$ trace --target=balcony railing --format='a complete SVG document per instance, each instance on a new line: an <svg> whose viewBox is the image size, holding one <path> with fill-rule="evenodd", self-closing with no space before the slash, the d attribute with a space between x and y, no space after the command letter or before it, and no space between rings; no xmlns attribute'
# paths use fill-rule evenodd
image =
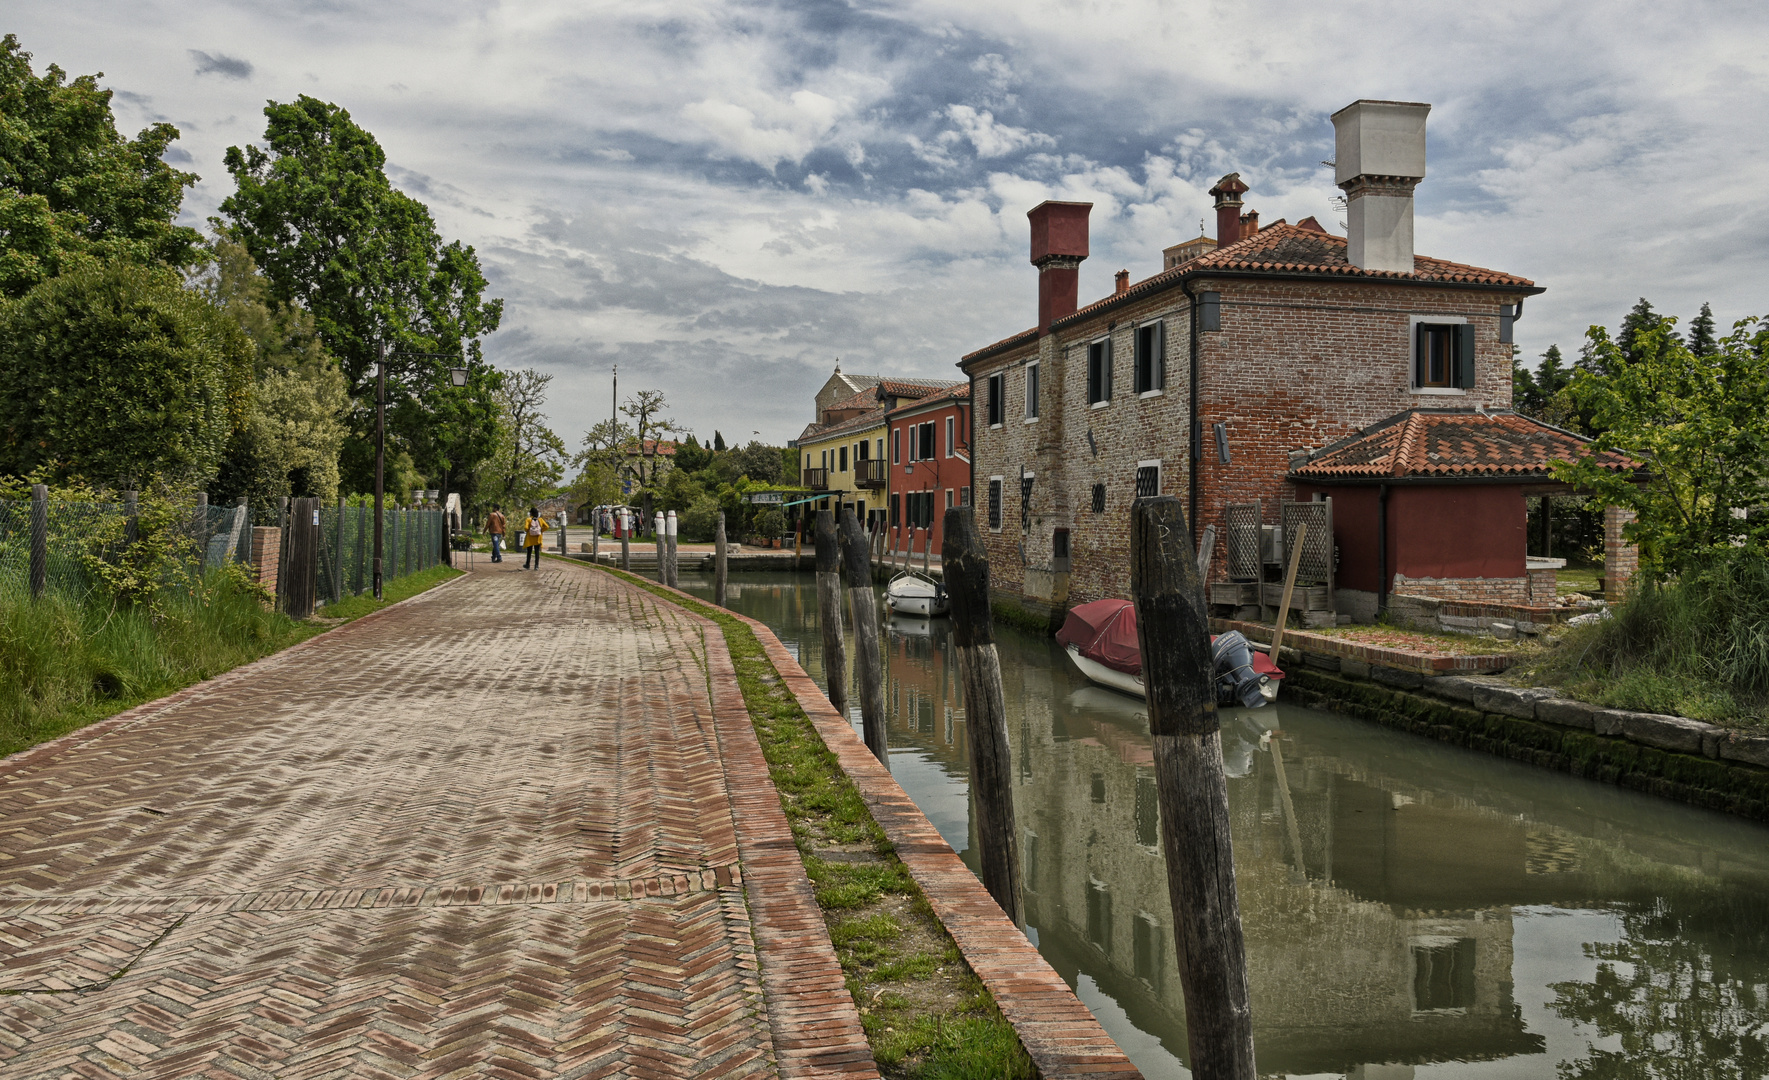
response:
<svg viewBox="0 0 1769 1080"><path fill-rule="evenodd" d="M855 476L857 486L864 488L884 488L888 486L888 463L882 459L863 459L856 462Z"/></svg>
<svg viewBox="0 0 1769 1080"><path fill-rule="evenodd" d="M821 491L828 490L828 470L824 468L808 468L803 470L803 486L814 491Z"/></svg>

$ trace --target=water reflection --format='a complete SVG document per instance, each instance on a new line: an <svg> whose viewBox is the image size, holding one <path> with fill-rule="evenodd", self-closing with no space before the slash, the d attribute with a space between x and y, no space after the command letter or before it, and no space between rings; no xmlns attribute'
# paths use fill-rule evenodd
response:
<svg viewBox="0 0 1769 1080"><path fill-rule="evenodd" d="M1282 704L1225 714L1224 747L1261 1074L1358 1078L1769 1076L1769 829ZM1141 702L1086 684L1051 641L998 629L1013 751L1028 935L1149 1077L1184 1075L1185 1038L1146 717ZM893 619L887 641L889 730L894 774L957 850L971 848L963 720L945 622ZM738 575L730 604L771 626L821 683L811 576Z"/></svg>

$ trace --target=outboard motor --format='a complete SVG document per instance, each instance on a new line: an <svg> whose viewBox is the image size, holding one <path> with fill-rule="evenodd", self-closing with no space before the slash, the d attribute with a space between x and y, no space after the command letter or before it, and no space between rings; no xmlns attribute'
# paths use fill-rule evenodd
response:
<svg viewBox="0 0 1769 1080"><path fill-rule="evenodd" d="M1250 708L1261 707L1276 697L1277 686L1269 677L1254 671L1251 646L1240 632L1230 631L1216 637L1212 644L1213 673L1219 703L1236 704Z"/></svg>

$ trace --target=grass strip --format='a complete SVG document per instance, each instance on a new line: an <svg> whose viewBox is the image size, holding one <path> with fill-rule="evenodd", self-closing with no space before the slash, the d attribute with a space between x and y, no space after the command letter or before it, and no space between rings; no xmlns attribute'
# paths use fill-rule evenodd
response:
<svg viewBox="0 0 1769 1080"><path fill-rule="evenodd" d="M989 992L967 964L855 788L773 666L750 627L735 616L617 569L596 568L714 621L722 631L748 711L875 1058L884 1076L898 1080L1015 1080L1038 1075L1011 1025L1002 1017Z"/></svg>
<svg viewBox="0 0 1769 1080"><path fill-rule="evenodd" d="M41 599L9 598L0 601L0 758L37 745L256 660L420 592L461 573L441 566L385 583L383 602L364 595L322 608L316 621L298 622L265 606L259 592L236 587L225 578L213 577L187 595L169 600L157 617L142 609L79 602L53 593Z"/></svg>

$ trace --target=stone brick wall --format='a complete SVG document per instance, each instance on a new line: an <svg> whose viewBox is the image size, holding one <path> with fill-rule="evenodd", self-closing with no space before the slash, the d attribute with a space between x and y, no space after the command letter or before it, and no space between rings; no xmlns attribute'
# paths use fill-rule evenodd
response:
<svg viewBox="0 0 1769 1080"><path fill-rule="evenodd" d="M276 590L280 564L281 529L273 526L251 528L251 561L258 583L274 594Z"/></svg>
<svg viewBox="0 0 1769 1080"><path fill-rule="evenodd" d="M1530 603L1537 605L1550 605L1555 603L1557 598L1557 569L1550 567L1541 569L1532 569L1527 572Z"/></svg>
<svg viewBox="0 0 1769 1080"><path fill-rule="evenodd" d="M1624 539L1623 529L1637 517L1634 511L1612 506L1605 508L1603 520L1605 559L1604 566L1604 586L1606 599L1619 600L1625 596L1629 582L1638 570L1638 549Z"/></svg>
<svg viewBox="0 0 1769 1080"><path fill-rule="evenodd" d="M1160 493L1187 499L1190 485L1189 372L1190 307L1178 287L1054 327L1048 336L971 365L976 406L975 501L985 517L990 477L1003 477L1003 529L988 536L992 579L999 590L1048 604L1060 593L1069 604L1129 593L1128 516L1139 462L1160 462ZM1296 496L1285 480L1294 451L1319 448L1407 408L1425 407L1511 406L1509 347L1498 342L1499 307L1516 299L1502 294L1379 282L1204 280L1193 282L1194 291L1221 293L1221 331L1199 333L1200 413L1203 434L1197 530L1220 521L1225 504L1261 499L1266 523L1278 523L1278 501ZM1477 386L1468 392L1418 393L1411 390L1413 316L1464 318L1476 326ZM1166 389L1140 396L1133 391L1135 327L1156 318L1164 322ZM1092 407L1087 399L1087 344L1106 336L1113 341L1112 398ZM1025 364L1035 358L1041 366L1040 418L1024 422ZM994 429L987 425L987 377L1004 373L1004 422ZM1052 568L1053 532L1070 530L1071 570L1066 575ZM1034 474L1031 510L1022 529L1019 479L1024 471ZM1231 461L1219 463L1213 431L1213 424L1224 423ZM1527 599L1528 585L1522 578L1508 585L1517 603ZM1093 485L1105 485L1104 512L1093 512ZM1225 547L1219 543L1211 580L1224 574Z"/></svg>
<svg viewBox="0 0 1769 1080"><path fill-rule="evenodd" d="M1410 578L1397 572L1394 576L1394 592L1471 604L1506 605L1528 605L1532 602L1531 577L1504 578Z"/></svg>

